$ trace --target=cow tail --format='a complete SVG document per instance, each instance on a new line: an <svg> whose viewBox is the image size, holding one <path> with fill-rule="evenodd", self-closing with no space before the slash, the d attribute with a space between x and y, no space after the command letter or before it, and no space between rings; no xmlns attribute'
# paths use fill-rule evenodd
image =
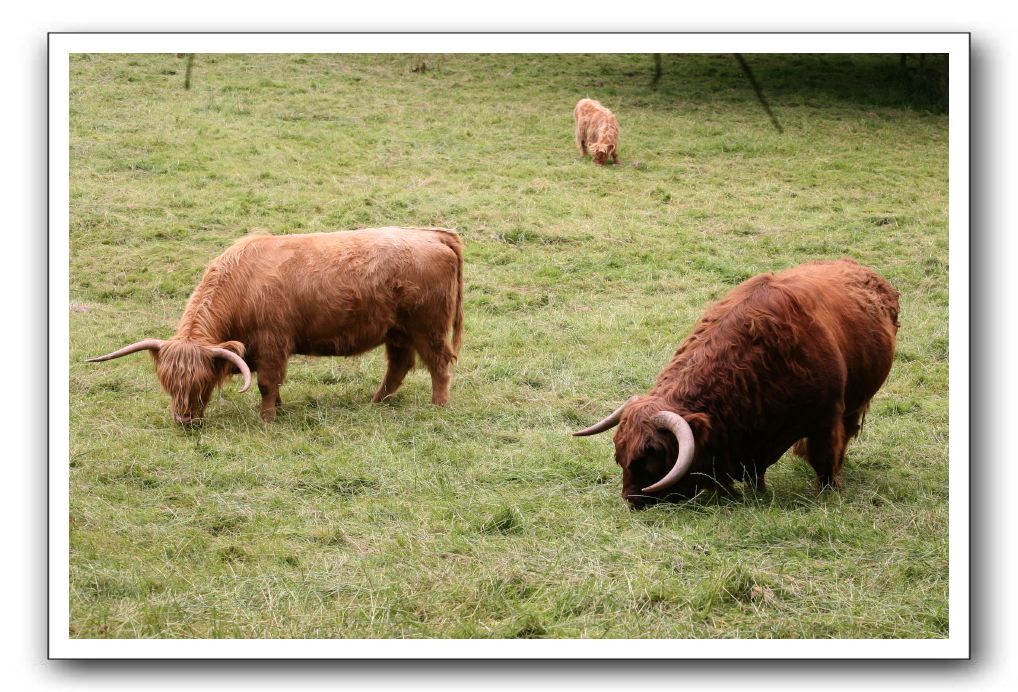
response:
<svg viewBox="0 0 1018 692"><path fill-rule="evenodd" d="M454 354L458 357L461 348L463 337L464 313L463 305L464 303L464 287L463 268L462 245L457 237L457 242L453 248L456 253L458 262L457 267L457 297L454 317L453 322L453 348Z"/></svg>
<svg viewBox="0 0 1018 692"><path fill-rule="evenodd" d="M462 242L458 233L449 229L434 228L430 230L438 232L440 240L455 253L457 260L456 280L457 284L456 291L456 302L452 325L453 331L452 349L454 356L458 356L462 344L464 319L464 287Z"/></svg>

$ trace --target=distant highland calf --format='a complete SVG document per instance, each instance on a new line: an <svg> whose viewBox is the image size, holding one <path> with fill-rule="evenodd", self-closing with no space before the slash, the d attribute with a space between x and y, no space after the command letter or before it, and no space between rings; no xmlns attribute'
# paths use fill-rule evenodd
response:
<svg viewBox="0 0 1018 692"><path fill-rule="evenodd" d="M610 157L614 164L618 164L619 130L617 119L613 113L595 100L583 98L576 105L574 111L576 141L582 158L590 153L594 162L602 166Z"/></svg>
<svg viewBox="0 0 1018 692"><path fill-rule="evenodd" d="M895 348L899 307L897 290L875 272L848 259L804 264L776 274L762 274L745 281L707 310L667 365L648 394L631 398L604 420L573 435L593 435L618 425L614 440L616 462L623 468L623 495L632 505L641 506L672 496L688 497L701 488L720 487L731 491L731 482L742 479L763 490L765 471L794 444L816 472L820 484L839 487L847 441L857 434L870 401L890 372Z"/></svg>
<svg viewBox="0 0 1018 692"><path fill-rule="evenodd" d="M145 339L88 362L104 361L147 349L153 356L160 385L170 394L174 421L187 425L200 419L214 389L236 372L244 377L242 392L249 388L252 372L257 372L263 421L274 421L289 357L294 354L326 356L351 356L385 344L389 368L372 401L378 402L395 394L418 354L432 375L432 402L441 406L449 402L450 366L457 357L463 338L463 261L459 234L449 229L388 227L326 233L275 236L254 233L238 240L210 264L190 298L175 335L167 340ZM452 343L446 342L451 328Z"/></svg>

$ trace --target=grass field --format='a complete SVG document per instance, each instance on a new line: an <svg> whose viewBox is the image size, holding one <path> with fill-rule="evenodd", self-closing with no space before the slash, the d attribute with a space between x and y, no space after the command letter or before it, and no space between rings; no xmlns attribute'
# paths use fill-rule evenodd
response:
<svg viewBox="0 0 1018 692"><path fill-rule="evenodd" d="M775 132L731 55L667 56L655 90L651 56L427 55L198 55L190 91L183 90L184 61L171 55L80 55L71 59L70 470L70 613L74 637L944 637L948 634L947 115L903 88L897 56L748 56L785 133ZM569 432L600 419L632 394L645 392L705 306L745 278L810 259L847 256L877 269L901 291L901 328L894 368L848 452L843 493L815 491L811 468L790 454L768 472L768 494L629 510L622 500L610 435L575 440ZM214 396L204 427L188 432L174 425L147 355L90 365L82 361L144 337L169 337L206 263L253 226L296 233L380 225L440 225L459 229L466 246L466 336L447 409L432 407L426 370L413 372L392 405L368 404L385 368L380 350L356 359L292 359L277 422L259 422L256 393L238 394L236 379ZM583 95L598 98L620 117L622 165L599 168L577 157L571 109Z"/></svg>

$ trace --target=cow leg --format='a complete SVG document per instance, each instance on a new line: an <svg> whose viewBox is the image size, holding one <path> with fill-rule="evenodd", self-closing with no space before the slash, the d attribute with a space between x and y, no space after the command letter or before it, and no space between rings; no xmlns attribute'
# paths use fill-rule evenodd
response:
<svg viewBox="0 0 1018 692"><path fill-rule="evenodd" d="M259 391L262 397L260 411L260 416L264 422L274 422L276 415L276 409L280 407L282 403L279 394L279 389L285 379L287 360L285 356L281 359L261 357L259 364L257 375Z"/></svg>
<svg viewBox="0 0 1018 692"><path fill-rule="evenodd" d="M815 471L821 488L828 486L838 489L842 485L841 472L844 458L846 441L845 428L841 411L838 411L832 423L828 426L809 435L807 439L807 449L808 461Z"/></svg>
<svg viewBox="0 0 1018 692"><path fill-rule="evenodd" d="M761 493L766 493L766 486L764 476L766 469L755 466L751 467L744 467L743 482L747 484L754 492Z"/></svg>
<svg viewBox="0 0 1018 692"><path fill-rule="evenodd" d="M862 417L865 411L865 407L861 410L844 415L843 421L845 432L845 436L846 442L856 436L861 428Z"/></svg>
<svg viewBox="0 0 1018 692"><path fill-rule="evenodd" d="M377 403L392 397L400 387L406 375L414 364L414 352L412 347L404 345L396 345L387 341L386 352L388 365L382 384L372 398L372 402Z"/></svg>
<svg viewBox="0 0 1018 692"><path fill-rule="evenodd" d="M585 157L588 152L586 142L582 136L578 132L576 139L578 147L580 152L581 158Z"/></svg>
<svg viewBox="0 0 1018 692"><path fill-rule="evenodd" d="M618 156L616 151L613 150L612 155L613 164L618 164L619 162Z"/></svg>
<svg viewBox="0 0 1018 692"><path fill-rule="evenodd" d="M856 436L861 428L861 420L866 408L854 412L843 415L844 437L846 445L849 440ZM793 448L794 453L802 459L808 459L809 455L807 438L804 438L797 441Z"/></svg>
<svg viewBox="0 0 1018 692"><path fill-rule="evenodd" d="M449 392L451 363L455 360L455 354L445 341L444 335L434 335L415 340L414 347L429 371L432 381L432 403L438 405L445 405L449 399Z"/></svg>
<svg viewBox="0 0 1018 692"><path fill-rule="evenodd" d="M753 490L758 493L766 493L765 473L768 468L777 462L788 449L789 443L787 436L781 435L774 438L756 452L743 468L743 481Z"/></svg>

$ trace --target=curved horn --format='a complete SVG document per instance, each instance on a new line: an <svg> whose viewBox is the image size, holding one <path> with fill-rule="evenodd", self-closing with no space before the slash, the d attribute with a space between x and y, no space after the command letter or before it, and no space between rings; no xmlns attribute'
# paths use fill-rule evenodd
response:
<svg viewBox="0 0 1018 692"><path fill-rule="evenodd" d="M659 481L647 487L643 488L643 492L651 493L666 489L672 486L686 474L691 466L695 455L695 443L692 431L687 422L679 415L670 411L661 411L651 419L652 423L660 429L667 430L674 435L678 443L679 449L675 463L666 475Z"/></svg>
<svg viewBox="0 0 1018 692"><path fill-rule="evenodd" d="M624 409L639 398L638 396L633 396L614 411L607 417L601 421L585 429L572 433L573 436L587 436L597 434L616 426L619 422Z"/></svg>
<svg viewBox="0 0 1018 692"><path fill-rule="evenodd" d="M247 391L251 383L251 372L245 361L237 354L227 349L215 347L209 349L214 356L223 358L233 363L238 369L244 377L244 383L239 393Z"/></svg>
<svg viewBox="0 0 1018 692"><path fill-rule="evenodd" d="M154 339L144 339L114 352L102 356L86 359L86 362L99 362L121 357L142 350L154 350L158 351L164 344L164 340Z"/></svg>

